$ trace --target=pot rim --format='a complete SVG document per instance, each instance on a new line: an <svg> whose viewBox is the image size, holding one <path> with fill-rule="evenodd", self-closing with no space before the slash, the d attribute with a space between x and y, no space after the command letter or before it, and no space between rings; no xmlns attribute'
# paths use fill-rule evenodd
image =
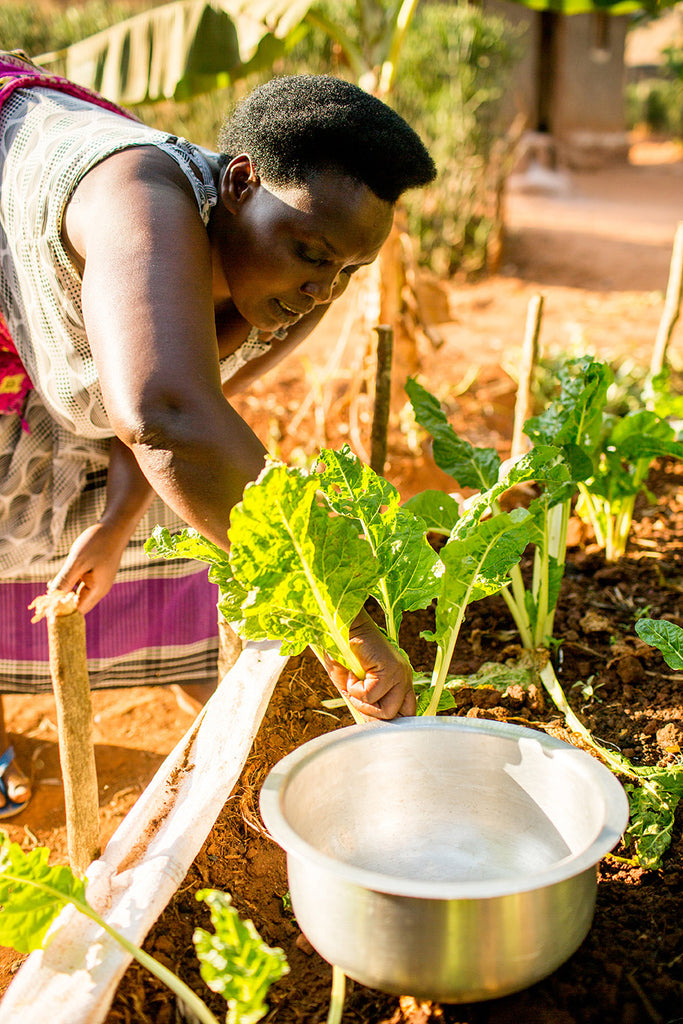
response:
<svg viewBox="0 0 683 1024"><path fill-rule="evenodd" d="M410 898L446 900L489 899L538 890L569 880L596 866L600 859L617 844L628 822L629 806L623 786L607 767L590 754L541 731L505 722L451 717L403 717L389 722L374 722L343 727L304 743L273 766L262 787L260 798L261 815L270 835L287 854L333 875L336 879L371 891ZM587 774L602 792L605 810L602 826L590 845L578 853L569 855L531 877L454 881L446 882L398 877L345 863L319 851L290 825L283 812L284 797L290 781L328 746L357 742L367 729L387 728L407 731L429 729L475 732L512 739L529 739L537 741L546 753L550 752L578 763L583 775Z"/></svg>

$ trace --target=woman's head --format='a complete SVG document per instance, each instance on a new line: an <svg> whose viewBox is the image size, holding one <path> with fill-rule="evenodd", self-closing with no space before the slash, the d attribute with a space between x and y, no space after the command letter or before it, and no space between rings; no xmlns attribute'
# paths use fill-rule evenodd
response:
<svg viewBox="0 0 683 1024"><path fill-rule="evenodd" d="M434 163L417 134L397 113L384 103L353 84L330 76L303 75L276 78L257 88L239 104L224 125L219 141L222 151L232 157L242 153L249 154L257 174L267 183L278 186L303 185L321 171L337 172L364 184L380 199L393 205L406 189L425 186L437 176Z"/></svg>

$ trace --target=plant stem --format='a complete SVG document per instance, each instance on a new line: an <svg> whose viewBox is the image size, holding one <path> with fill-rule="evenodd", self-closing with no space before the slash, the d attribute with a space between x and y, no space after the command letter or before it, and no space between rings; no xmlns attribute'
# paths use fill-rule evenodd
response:
<svg viewBox="0 0 683 1024"><path fill-rule="evenodd" d="M579 482L578 487L585 513L594 531L597 544L605 550L606 544L606 537L600 521L600 514L598 508L598 499L593 496L585 483Z"/></svg>
<svg viewBox="0 0 683 1024"><path fill-rule="evenodd" d="M465 615L467 602L463 602L458 609L458 613L453 626L448 635L448 640L447 644L438 643L433 673L432 694L429 704L425 712L425 716L433 716L437 714L439 703L444 686L448 670L462 623Z"/></svg>
<svg viewBox="0 0 683 1024"><path fill-rule="evenodd" d="M176 975L153 957L129 941L123 936L106 924L103 920L99 918L99 922L107 933L172 991L173 991L202 1024L219 1024L217 1019L202 1000ZM92 919L97 921L99 916L95 915Z"/></svg>
<svg viewBox="0 0 683 1024"><path fill-rule="evenodd" d="M340 691L341 698L342 697L356 724L364 724L370 719L361 713L351 702L347 694ZM322 649L317 645L310 644L311 648L321 664L325 667L325 663ZM358 662L357 664L363 676L363 671ZM350 669L356 674L355 669Z"/></svg>
<svg viewBox="0 0 683 1024"><path fill-rule="evenodd" d="M346 979L344 974L338 966L333 966L332 971L332 988L327 1020L327 1024L341 1024L345 995Z"/></svg>
<svg viewBox="0 0 683 1024"><path fill-rule="evenodd" d="M520 634L523 647L527 649L533 649L533 643L530 624L524 601L524 587L519 566L514 566L510 571L513 594L505 586L500 593L508 608Z"/></svg>
<svg viewBox="0 0 683 1024"><path fill-rule="evenodd" d="M553 669L552 663L548 659L545 665L540 671L540 677L546 690L558 709L562 713L569 728L578 735L607 762L612 770L621 774L626 774L635 779L638 778L637 774L629 769L628 761L620 755L614 753L596 741L589 730L580 720L571 708Z"/></svg>
<svg viewBox="0 0 683 1024"><path fill-rule="evenodd" d="M565 501L551 510L551 527L549 541L549 554L555 558L557 566L562 568L563 575L566 559L567 537L569 520L571 512L571 501ZM556 598L553 607L548 609L542 641L546 646L553 637L555 612L557 602Z"/></svg>
<svg viewBox="0 0 683 1024"><path fill-rule="evenodd" d="M636 495L632 495L620 502L620 507L615 517L615 523L613 541L612 556L608 561L615 561L625 554L629 534L632 522Z"/></svg>

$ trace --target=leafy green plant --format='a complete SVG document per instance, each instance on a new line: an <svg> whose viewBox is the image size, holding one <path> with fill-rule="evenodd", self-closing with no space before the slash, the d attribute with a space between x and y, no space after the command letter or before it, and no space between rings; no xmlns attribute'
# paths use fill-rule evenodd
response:
<svg viewBox="0 0 683 1024"><path fill-rule="evenodd" d="M202 1024L218 1024L217 1020L203 1001L175 974L108 924L87 902L84 882L75 876L69 867L48 864L49 850L41 846L27 853L0 831L0 944L28 954L49 944L50 930L65 905L71 905L94 922L172 991ZM264 1016L267 1009L263 1001L268 986L289 970L282 950L269 948L263 943L251 922L242 922L230 904L230 897L214 890L201 890L196 897L209 905L215 935L197 928L194 938L202 976L213 991L220 992L228 1003L227 1024L254 1024Z"/></svg>
<svg viewBox="0 0 683 1024"><path fill-rule="evenodd" d="M514 104L510 102L510 86L514 68L523 53L519 27L478 4L433 2L419 6L404 46L394 88L395 102L400 113L418 127L441 172L437 180L424 195L408 195L405 201L411 233L421 241L421 257L438 273L450 274L460 271L472 277L494 264L499 252L503 218L502 190L513 165L518 135Z"/></svg>
<svg viewBox="0 0 683 1024"><path fill-rule="evenodd" d="M531 502L528 512L535 527L526 536L535 549L532 586L525 587L518 562L509 567L510 589L500 589L519 631L523 646L535 654L539 679L569 726L615 773L627 779L631 813L627 837L633 843L639 864L649 869L657 867L670 842L675 809L683 791L683 765L663 768L635 766L619 753L598 742L573 711L556 676L548 651L551 645L554 614L564 569L567 525L572 494L590 480L596 452L600 452L604 436L603 411L611 376L610 368L589 356L569 361L560 372L560 394L543 414L528 421L524 429L535 445L525 458L530 467L536 467L535 452L555 452L555 458L540 465L533 479L542 487L542 494ZM474 448L455 434L437 400L415 381L410 381L406 387L418 421L433 437L433 457L438 466L462 486L481 491L470 502L470 508L498 516L500 495L514 482L514 469L501 478L500 459L494 449ZM656 446L648 436L635 436L628 451L662 451L662 441L655 429ZM642 427L660 419L653 413L640 420ZM635 626L640 631L646 628L642 619Z"/></svg>
<svg viewBox="0 0 683 1024"><path fill-rule="evenodd" d="M680 397L670 394L668 370L642 385L639 403L620 414L610 410L610 393L616 376L608 365L589 356L566 360L556 373L559 394L542 414L527 421L524 429L530 440L563 445L570 455L573 450L575 465L580 469L575 478L578 495L575 512L593 526L597 543L604 549L607 562L614 562L624 555L632 523L635 502L639 494L647 493L646 480L654 459L663 457L683 458L683 444L676 439L676 432L665 417L681 413ZM652 401L653 409L646 409L646 399Z"/></svg>
<svg viewBox="0 0 683 1024"><path fill-rule="evenodd" d="M451 522L456 515L454 505L435 492L424 492L418 502L400 506L397 489L366 466L346 446L339 451L323 450L312 472L272 463L244 492L243 501L233 509L228 532L229 556L190 529L175 536L158 527L145 546L151 557L191 556L210 563L210 577L220 588L219 608L244 639L278 639L283 654L298 654L310 645L320 656L326 651L361 678L364 674L349 640L349 629L370 594L384 613L386 636L397 646L403 612L424 608L436 600L435 629L428 637L437 645L428 713L435 714L468 604L505 586L509 569L518 561L528 542L534 519L522 508L483 520L483 505L456 519L447 541L437 555L425 535L442 512ZM555 449L538 452L511 470L511 481L534 478L556 455Z"/></svg>
<svg viewBox="0 0 683 1024"><path fill-rule="evenodd" d="M683 443L676 441L674 428L654 412L642 408L619 419L610 417L604 419L600 440L593 453L594 470L590 477L579 483L580 496L576 508L578 514L592 525L598 542L604 549L607 562L614 562L624 555L631 527L636 499L640 493L647 493L646 481L653 460L660 457L683 458Z"/></svg>
<svg viewBox="0 0 683 1024"><path fill-rule="evenodd" d="M470 507L500 515L500 497L517 482L534 481L542 490L532 502L528 510L534 524L527 541L534 545L535 556L532 582L527 588L518 563L510 568L510 586L501 592L519 632L524 646L529 649L548 645L552 636L554 614L565 564L567 528L571 498L576 489L576 477L591 470L574 440L588 428L588 411L595 389L590 383L575 393L566 392L561 415L529 421L537 443L508 473L501 476L501 461L495 449L474 447L456 434L437 400L414 379L405 386L417 420L433 437L433 456L437 465L460 485L480 492Z"/></svg>

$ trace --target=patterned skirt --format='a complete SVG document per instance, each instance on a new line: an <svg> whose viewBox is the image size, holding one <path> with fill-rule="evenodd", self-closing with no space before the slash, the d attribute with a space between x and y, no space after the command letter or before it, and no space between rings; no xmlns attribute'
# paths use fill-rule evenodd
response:
<svg viewBox="0 0 683 1024"><path fill-rule="evenodd" d="M113 588L86 616L86 639L90 685L93 689L157 684L216 683L218 676L218 641L217 588L208 582L206 566L189 560L150 561L143 546L157 522L177 530L184 524L157 498L142 520L124 555ZM106 468L85 468L82 489L66 510L62 528L52 552L0 577L0 693L34 693L51 690L46 621L33 624L28 607L36 596L45 593L47 583L58 570L74 540L86 526L98 520L104 506L106 487ZM16 491L16 505L31 505L31 495ZM14 545L22 547L22 538L15 518ZM10 417L0 417L0 429ZM28 443L31 435L23 435Z"/></svg>

